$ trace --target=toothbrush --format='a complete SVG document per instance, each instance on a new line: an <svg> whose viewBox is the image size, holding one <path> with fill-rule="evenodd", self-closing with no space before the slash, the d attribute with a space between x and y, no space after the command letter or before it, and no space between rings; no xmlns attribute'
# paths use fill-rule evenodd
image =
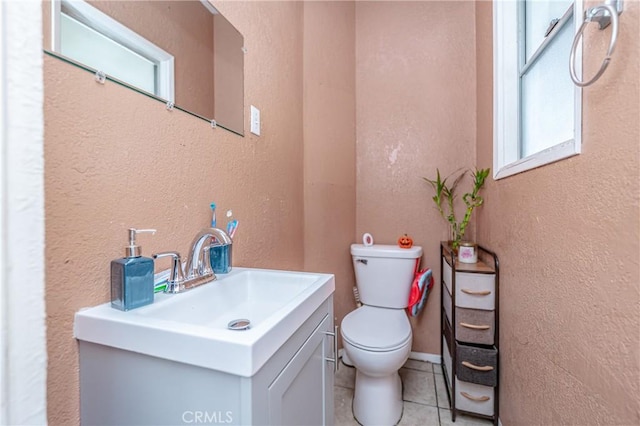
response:
<svg viewBox="0 0 640 426"><path fill-rule="evenodd" d="M238 221L234 219L229 224L228 228L230 228L230 232L228 232L229 236L233 239L236 232L237 231Z"/></svg>
<svg viewBox="0 0 640 426"><path fill-rule="evenodd" d="M232 219L233 215L232 210L228 210L226 213L227 221L227 233L230 234L231 230Z"/></svg>
<svg viewBox="0 0 640 426"><path fill-rule="evenodd" d="M214 228L217 226L216 213L216 204L212 202L210 205L211 210L212 212L211 227Z"/></svg>
<svg viewBox="0 0 640 426"><path fill-rule="evenodd" d="M228 210L226 214L227 220L228 220L227 225L227 233L232 239L235 234L237 228L238 222L237 220L233 219L232 220L233 216L232 210Z"/></svg>

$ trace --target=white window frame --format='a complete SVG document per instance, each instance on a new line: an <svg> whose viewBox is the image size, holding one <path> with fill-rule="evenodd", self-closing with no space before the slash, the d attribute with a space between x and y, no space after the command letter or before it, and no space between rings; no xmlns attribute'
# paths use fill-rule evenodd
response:
<svg viewBox="0 0 640 426"><path fill-rule="evenodd" d="M175 102L174 75L174 56L165 51L83 0L51 0L51 47L54 52L61 52L60 16L64 6L65 14L70 16L119 44L139 54L157 65L158 69L156 91L155 95L167 101Z"/></svg>
<svg viewBox="0 0 640 426"><path fill-rule="evenodd" d="M506 0L494 0L493 7L494 89L493 115L494 119L494 147L493 176L496 180L561 160L579 154L581 150L582 118L582 92L580 87L574 86L574 138L559 143L542 151L514 161L511 159L519 157L520 133L519 129L520 111L519 41L521 38L519 32L523 30L519 25L520 17L519 13L520 1ZM573 26L574 35L582 23L583 11L582 0L574 0L572 22L566 23ZM582 75L582 40L576 48L576 73L580 79ZM569 72L569 57L566 61L567 74Z"/></svg>

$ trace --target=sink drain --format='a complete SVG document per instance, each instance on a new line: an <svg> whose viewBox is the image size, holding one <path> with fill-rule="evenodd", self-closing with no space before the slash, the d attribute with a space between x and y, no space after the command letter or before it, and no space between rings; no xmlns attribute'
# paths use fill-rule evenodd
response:
<svg viewBox="0 0 640 426"><path fill-rule="evenodd" d="M250 320L246 319L237 319L230 321L228 324L228 329L233 330L246 330L250 328Z"/></svg>

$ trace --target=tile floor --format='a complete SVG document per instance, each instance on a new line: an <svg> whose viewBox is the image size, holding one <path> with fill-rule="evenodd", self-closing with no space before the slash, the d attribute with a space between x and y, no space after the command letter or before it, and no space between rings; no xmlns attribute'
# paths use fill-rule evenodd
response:
<svg viewBox="0 0 640 426"><path fill-rule="evenodd" d="M491 421L468 416L458 415L455 423L451 422L451 417L446 389L440 366L426 362L409 360L400 371L403 384L404 411L398 426L469 426L492 425ZM349 367L341 363L340 368L335 379L335 426L355 426L359 425L352 415L352 403L355 378L355 368Z"/></svg>

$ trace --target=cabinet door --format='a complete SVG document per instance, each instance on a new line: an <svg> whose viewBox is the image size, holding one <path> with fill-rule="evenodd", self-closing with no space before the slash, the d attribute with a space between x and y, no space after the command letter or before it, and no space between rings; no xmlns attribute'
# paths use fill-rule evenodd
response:
<svg viewBox="0 0 640 426"><path fill-rule="evenodd" d="M328 315L315 330L282 371L271 384L268 389L269 407L269 423L273 425L291 426L304 425L333 425L334 419L333 404L334 364L324 359L333 357L333 339L325 333L332 330L332 318Z"/></svg>

